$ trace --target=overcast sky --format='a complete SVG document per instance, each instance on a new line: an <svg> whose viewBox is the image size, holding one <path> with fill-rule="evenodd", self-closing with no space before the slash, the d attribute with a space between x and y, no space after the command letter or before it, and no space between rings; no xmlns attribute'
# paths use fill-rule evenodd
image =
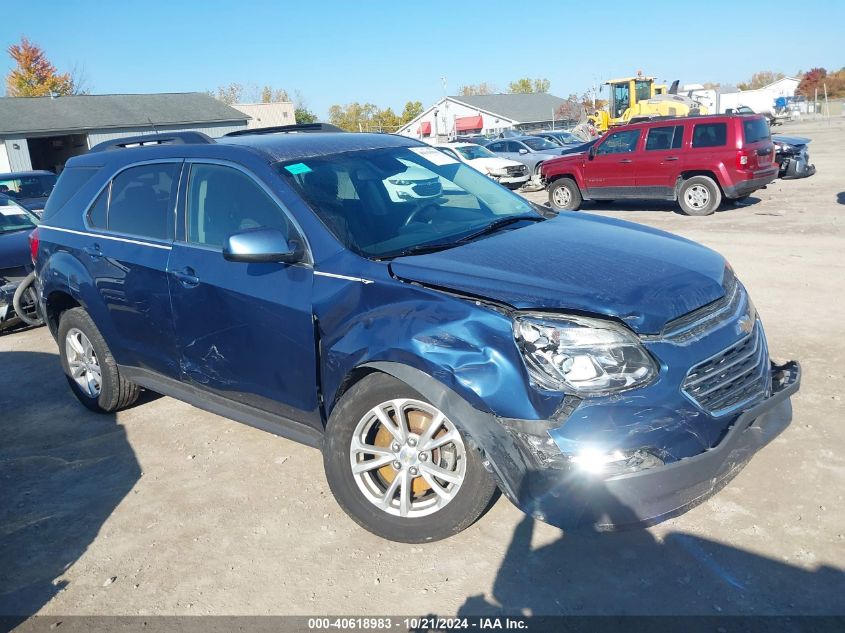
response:
<svg viewBox="0 0 845 633"><path fill-rule="evenodd" d="M836 69L845 66L845 0L776 1L734 0L619 2L428 0L422 2L369 0L343 2L228 0L117 0L38 0L8 14L0 24L0 40L4 49L25 35L43 47L59 70L83 68L93 93L181 92L202 91L233 82L301 90L311 109L323 118L331 104L363 100L400 110L407 100L420 100L427 106L443 94L443 76L450 95L461 85L486 81L505 91L510 80L525 76L549 78L553 94L565 97L604 79L635 74L638 69L666 80L680 79L682 83L739 82L761 69L792 74L816 65ZM4 57L4 73L12 66L8 57Z"/></svg>

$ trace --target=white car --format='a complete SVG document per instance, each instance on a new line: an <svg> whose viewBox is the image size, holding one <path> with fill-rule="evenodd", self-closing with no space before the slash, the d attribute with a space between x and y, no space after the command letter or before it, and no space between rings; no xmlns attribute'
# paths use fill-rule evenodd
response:
<svg viewBox="0 0 845 633"><path fill-rule="evenodd" d="M384 185L392 201L398 202L439 197L442 193L441 179L438 175L416 164L399 159L406 169L384 180Z"/></svg>
<svg viewBox="0 0 845 633"><path fill-rule="evenodd" d="M526 166L518 162L502 158L482 146L470 143L450 143L435 145L440 149L458 160L470 165L508 188L517 189L526 183L529 179L530 175Z"/></svg>

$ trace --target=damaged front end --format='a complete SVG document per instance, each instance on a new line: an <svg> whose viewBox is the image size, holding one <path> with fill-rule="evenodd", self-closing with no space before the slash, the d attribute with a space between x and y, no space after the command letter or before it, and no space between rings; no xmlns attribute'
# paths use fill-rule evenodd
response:
<svg viewBox="0 0 845 633"><path fill-rule="evenodd" d="M775 146L775 161L779 167L779 177L783 179L796 179L809 177L815 174L816 168L810 161L808 146L812 139L780 135L773 135L772 140Z"/></svg>

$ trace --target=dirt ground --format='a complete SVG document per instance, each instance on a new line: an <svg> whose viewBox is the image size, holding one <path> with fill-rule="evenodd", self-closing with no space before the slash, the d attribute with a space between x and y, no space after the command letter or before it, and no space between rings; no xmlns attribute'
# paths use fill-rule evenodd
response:
<svg viewBox="0 0 845 633"><path fill-rule="evenodd" d="M702 219L679 215L671 204L624 203L587 207L584 211L643 223L697 240L725 254L746 284L763 319L774 358L801 360L804 373L791 427L763 451L716 497L682 516L647 530L590 536L570 534L528 519L502 498L478 523L450 540L424 546L392 544L365 532L343 514L327 489L319 452L162 397L147 396L139 405L110 417L89 413L73 399L60 369L54 342L44 327L0 336L0 613L85 614L495 614L845 614L845 411L841 395L845 389L845 119L831 123L786 125L777 132L812 136L811 155L819 170L810 180L776 182L744 204ZM530 196L544 202L544 191Z"/></svg>

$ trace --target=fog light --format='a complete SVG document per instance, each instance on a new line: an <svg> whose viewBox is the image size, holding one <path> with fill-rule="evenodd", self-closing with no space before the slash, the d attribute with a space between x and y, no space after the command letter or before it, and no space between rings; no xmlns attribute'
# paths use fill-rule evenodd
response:
<svg viewBox="0 0 845 633"><path fill-rule="evenodd" d="M665 461L646 448L629 451L614 450L606 453L594 448L588 448L570 457L570 461L579 471L592 475L597 475L601 474L610 476L644 470L664 465Z"/></svg>
<svg viewBox="0 0 845 633"><path fill-rule="evenodd" d="M620 451L616 450L609 453L602 453L595 449L587 449L577 455L571 457L571 462L577 465L579 469L589 473L597 474L604 472L608 465L625 460L625 455Z"/></svg>

